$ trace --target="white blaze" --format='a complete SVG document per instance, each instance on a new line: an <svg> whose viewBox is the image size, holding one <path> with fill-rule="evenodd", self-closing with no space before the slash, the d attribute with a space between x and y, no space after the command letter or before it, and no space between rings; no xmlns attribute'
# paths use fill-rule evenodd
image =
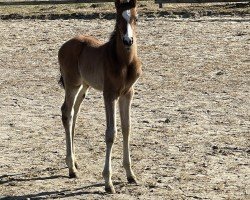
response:
<svg viewBox="0 0 250 200"><path fill-rule="evenodd" d="M124 39L128 41L130 41L132 39L133 35L132 26L131 28L130 22L131 14L130 10L126 10L124 11L123 11L122 15L125 20L126 20L127 24L127 31L125 35L124 34Z"/></svg>
<svg viewBox="0 0 250 200"><path fill-rule="evenodd" d="M131 25L128 23L127 26L127 34L126 32L125 37L132 38L133 37L133 33Z"/></svg>
<svg viewBox="0 0 250 200"><path fill-rule="evenodd" d="M127 22L129 23L131 15L131 14L130 10L127 10L123 11L122 15Z"/></svg>

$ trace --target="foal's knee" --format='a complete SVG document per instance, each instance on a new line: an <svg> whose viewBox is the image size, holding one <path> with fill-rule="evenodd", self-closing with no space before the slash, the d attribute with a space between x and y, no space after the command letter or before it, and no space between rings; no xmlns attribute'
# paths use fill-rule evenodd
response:
<svg viewBox="0 0 250 200"><path fill-rule="evenodd" d="M106 132L105 140L107 144L113 144L114 143L116 138L117 132L115 129L107 129Z"/></svg>

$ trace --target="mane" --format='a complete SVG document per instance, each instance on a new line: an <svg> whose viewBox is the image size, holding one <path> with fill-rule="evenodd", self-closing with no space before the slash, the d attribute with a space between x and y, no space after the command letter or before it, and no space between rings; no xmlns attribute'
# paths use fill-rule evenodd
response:
<svg viewBox="0 0 250 200"><path fill-rule="evenodd" d="M107 43L110 48L108 49L110 49L109 54L111 57L117 61L118 61L117 56L116 48L116 44L117 40L116 42L117 30L115 25L115 28L113 32L111 34L108 42Z"/></svg>
<svg viewBox="0 0 250 200"><path fill-rule="evenodd" d="M117 22L118 19L116 19L116 22L114 30L111 34L109 40L110 42L115 41L118 27Z"/></svg>
<svg viewBox="0 0 250 200"><path fill-rule="evenodd" d="M117 35L116 30L116 28L111 34L109 40L110 42L114 42L116 38L116 33Z"/></svg>
<svg viewBox="0 0 250 200"><path fill-rule="evenodd" d="M115 46L116 48L116 44L117 40L116 42L117 30L117 23L116 23L114 31L111 33L110 37L108 42L111 47L112 45L112 48L110 48L114 51L112 52L114 56L115 54L116 56L116 51Z"/></svg>

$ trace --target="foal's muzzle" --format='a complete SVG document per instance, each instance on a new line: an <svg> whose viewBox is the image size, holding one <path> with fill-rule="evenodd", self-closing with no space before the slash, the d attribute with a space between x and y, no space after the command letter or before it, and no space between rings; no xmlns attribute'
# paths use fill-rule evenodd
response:
<svg viewBox="0 0 250 200"><path fill-rule="evenodd" d="M133 37L129 38L127 37L123 37L123 43L124 45L129 47L132 46L133 42Z"/></svg>

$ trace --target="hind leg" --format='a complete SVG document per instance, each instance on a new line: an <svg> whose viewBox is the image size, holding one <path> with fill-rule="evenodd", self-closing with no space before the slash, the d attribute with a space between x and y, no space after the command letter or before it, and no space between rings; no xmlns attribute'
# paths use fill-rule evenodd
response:
<svg viewBox="0 0 250 200"><path fill-rule="evenodd" d="M74 137L74 131L78 110L88 88L86 85L74 86L70 86L70 87L66 85L65 90L65 99L64 103L62 107L62 121L65 129L66 137L66 163L69 169L69 177L72 178L77 177L77 172L76 167L74 147L73 141Z"/></svg>
<svg viewBox="0 0 250 200"><path fill-rule="evenodd" d="M74 106L74 116L73 120L72 137L73 153L74 156L75 154L75 147L74 143L75 131L75 127L77 116L77 115L79 111L80 106L83 100L86 96L89 88L89 86L85 84L81 85L83 86L81 90L77 96L76 99ZM79 165L75 157L75 164L74 162L76 169L79 169Z"/></svg>

